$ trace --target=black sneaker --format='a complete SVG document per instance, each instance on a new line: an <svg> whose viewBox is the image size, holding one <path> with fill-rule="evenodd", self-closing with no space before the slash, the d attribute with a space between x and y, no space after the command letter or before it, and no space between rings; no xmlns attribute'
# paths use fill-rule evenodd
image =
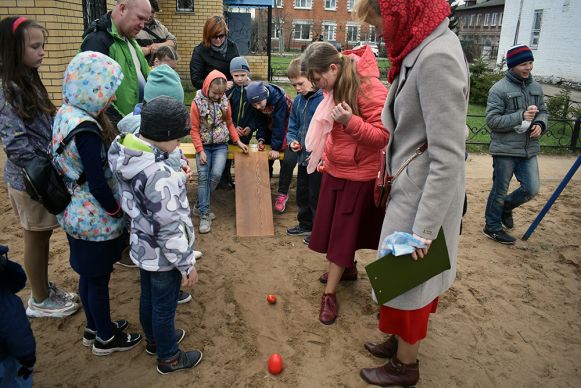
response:
<svg viewBox="0 0 581 388"><path fill-rule="evenodd" d="M311 234L311 230L306 229L299 225L296 226L291 228L289 228L287 229L287 233L288 235L301 236L307 236Z"/></svg>
<svg viewBox="0 0 581 388"><path fill-rule="evenodd" d="M175 356L170 359L166 360L162 360L158 361L157 369L158 373L162 374L166 374L177 371L192 368L196 366L201 362L203 355L201 351L197 350L190 351L184 352L180 350Z"/></svg>
<svg viewBox="0 0 581 388"><path fill-rule="evenodd" d="M94 344L96 336L96 331L91 330L87 327L85 327L83 335L82 344L87 347L91 347ZM113 333L114 335L125 330L128 326L128 321L123 319L121 320L113 321Z"/></svg>
<svg viewBox="0 0 581 388"><path fill-rule="evenodd" d="M146 346L145 350L148 355L156 356L156 343L147 341L147 338L146 340ZM176 340L178 344L184 339L186 334L185 330L181 329L176 329L175 334Z"/></svg>
<svg viewBox="0 0 581 388"><path fill-rule="evenodd" d="M504 211L502 215L501 220L502 224L508 229L512 229L514 226L512 211Z"/></svg>
<svg viewBox="0 0 581 388"><path fill-rule="evenodd" d="M177 303L179 304L183 304L188 302L191 301L192 298L191 294L182 290L179 291L178 299Z"/></svg>
<svg viewBox="0 0 581 388"><path fill-rule="evenodd" d="M305 245L309 245L311 239L311 235L306 236L303 240L303 242Z"/></svg>
<svg viewBox="0 0 581 388"><path fill-rule="evenodd" d="M499 243L507 245L511 245L515 244L516 239L504 231L503 230L495 231L491 231L489 230L485 227L483 230L483 234L489 238Z"/></svg>
<svg viewBox="0 0 581 388"><path fill-rule="evenodd" d="M114 335L108 340L104 341L97 336L93 345L92 350L93 354L100 356L104 356L109 355L117 351L127 351L133 348L140 342L142 338L140 334L134 333L127 333L121 332Z"/></svg>

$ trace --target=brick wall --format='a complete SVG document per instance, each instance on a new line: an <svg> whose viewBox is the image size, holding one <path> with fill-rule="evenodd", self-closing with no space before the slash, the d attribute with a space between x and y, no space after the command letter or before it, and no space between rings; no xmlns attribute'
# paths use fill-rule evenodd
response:
<svg viewBox="0 0 581 388"><path fill-rule="evenodd" d="M250 56L248 55L243 57L248 61L251 71L251 78L254 80L267 80L268 74L268 55L258 56L260 55Z"/></svg>
<svg viewBox="0 0 581 388"><path fill-rule="evenodd" d="M71 59L77 52L81 44L83 29L83 17L82 2L78 0L61 0L57 1L41 0L0 0L0 13L1 17L19 15L35 20L49 31L49 37L45 46L45 57L40 70L40 74L52 100L58 106L62 101L62 82L64 70ZM114 0L107 0L110 7L114 4Z"/></svg>
<svg viewBox="0 0 581 388"><path fill-rule="evenodd" d="M335 0L335 9L331 10L325 8L325 0L312 0L310 9L305 9L295 8L295 0L282 0L282 8L278 8L278 18L283 21L284 41L285 50L301 50L313 40L323 33L323 26L326 24L335 24L334 40L324 36L324 40L333 40L339 42L344 49L352 48L357 41L369 40L370 25L366 23L360 23L353 20L351 11L348 10L348 0ZM293 28L296 22L307 22L311 24L310 34L308 39L298 39L292 38L293 32ZM357 38L353 41L349 41L347 37L348 25L358 26L358 31ZM278 39L273 39L273 51L278 50ZM276 17L275 11L273 8L273 24Z"/></svg>

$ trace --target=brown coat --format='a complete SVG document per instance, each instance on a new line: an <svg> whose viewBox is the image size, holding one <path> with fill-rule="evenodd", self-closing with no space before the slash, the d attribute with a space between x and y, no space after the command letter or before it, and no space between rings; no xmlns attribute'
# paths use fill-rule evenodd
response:
<svg viewBox="0 0 581 388"><path fill-rule="evenodd" d="M392 84L382 115L382 120L390 135L387 156L389 169L392 174L423 143L428 142L428 150L414 160L393 183L381 235L381 239L395 231L414 233L426 239L435 239L441 227L444 231L452 268L387 303L391 307L406 310L418 309L426 305L450 287L455 277L460 226L465 190L465 137L464 133L467 107L466 97L469 89L469 74L462 50L457 36L448 29L447 18L425 40L404 59L401 71Z"/></svg>

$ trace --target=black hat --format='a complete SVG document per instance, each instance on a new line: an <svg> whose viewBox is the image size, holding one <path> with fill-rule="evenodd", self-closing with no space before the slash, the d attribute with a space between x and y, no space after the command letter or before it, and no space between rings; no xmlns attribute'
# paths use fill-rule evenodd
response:
<svg viewBox="0 0 581 388"><path fill-rule="evenodd" d="M189 134L190 126L189 114L184 104L171 97L165 96L159 96L144 104L141 114L141 119L140 134L144 137L151 140L160 142L178 139Z"/></svg>

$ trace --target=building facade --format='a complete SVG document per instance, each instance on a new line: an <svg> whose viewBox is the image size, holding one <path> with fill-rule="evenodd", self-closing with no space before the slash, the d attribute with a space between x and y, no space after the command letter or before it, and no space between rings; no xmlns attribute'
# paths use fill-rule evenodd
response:
<svg viewBox="0 0 581 388"><path fill-rule="evenodd" d="M515 44L527 44L533 51L535 59L533 72L536 77L541 77L558 81L563 80L581 83L581 0L506 0L504 19L497 58L497 64L502 62L508 48Z"/></svg>
<svg viewBox="0 0 581 388"><path fill-rule="evenodd" d="M356 0L274 0L272 34L272 47L275 52L278 47L281 51L302 50L312 41L321 40L333 42L344 49L349 49L364 41L375 42L377 35L374 27L366 23L362 23L352 20L352 10Z"/></svg>
<svg viewBox="0 0 581 388"><path fill-rule="evenodd" d="M455 12L458 19L458 35L463 44L464 49L469 60L479 57L486 61L495 62L497 57L499 44L504 16L504 6L505 0L490 0L478 1L470 0L456 8Z"/></svg>

